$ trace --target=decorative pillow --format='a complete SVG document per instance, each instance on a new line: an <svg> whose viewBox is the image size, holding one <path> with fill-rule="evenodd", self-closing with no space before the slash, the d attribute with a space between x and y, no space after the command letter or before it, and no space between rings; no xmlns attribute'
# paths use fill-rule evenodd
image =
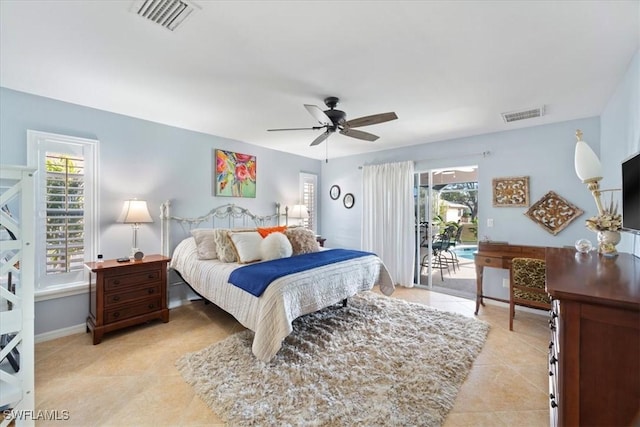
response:
<svg viewBox="0 0 640 427"><path fill-rule="evenodd" d="M232 243L228 237L229 229L219 228L214 229L216 249L218 259L222 262L228 263L237 261L237 256Z"/></svg>
<svg viewBox="0 0 640 427"><path fill-rule="evenodd" d="M257 230L260 235L264 238L265 238L270 234L276 232L282 233L288 228L285 226L275 226L273 227L258 227Z"/></svg>
<svg viewBox="0 0 640 427"><path fill-rule="evenodd" d="M293 255L298 255L307 253L318 252L319 250L319 245L316 239L316 237L313 231L302 227L298 227L294 228L286 229L285 233L291 244L293 252Z"/></svg>
<svg viewBox="0 0 640 427"><path fill-rule="evenodd" d="M198 259L203 260L209 260L217 258L217 250L215 240L215 234L214 229L195 229L191 231L191 233L195 240L197 248L197 253Z"/></svg>
<svg viewBox="0 0 640 427"><path fill-rule="evenodd" d="M261 260L261 254L260 250L263 237L256 231L244 231L242 232L229 232L228 237L231 242L236 253L238 262L241 263L249 263Z"/></svg>
<svg viewBox="0 0 640 427"><path fill-rule="evenodd" d="M291 256L293 252L291 243L290 242L286 235L280 232L272 232L262 240L260 247L262 261L284 258Z"/></svg>

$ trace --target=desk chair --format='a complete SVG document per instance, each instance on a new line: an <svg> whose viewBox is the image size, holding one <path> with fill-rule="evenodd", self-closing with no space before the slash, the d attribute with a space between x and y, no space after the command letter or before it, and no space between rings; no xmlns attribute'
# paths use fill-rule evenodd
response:
<svg viewBox="0 0 640 427"><path fill-rule="evenodd" d="M515 315L515 305L525 306L531 308L549 310L551 309L551 300L546 291L545 284L545 260L529 258L513 258L510 270L510 305L509 328L511 332L513 329L513 319Z"/></svg>

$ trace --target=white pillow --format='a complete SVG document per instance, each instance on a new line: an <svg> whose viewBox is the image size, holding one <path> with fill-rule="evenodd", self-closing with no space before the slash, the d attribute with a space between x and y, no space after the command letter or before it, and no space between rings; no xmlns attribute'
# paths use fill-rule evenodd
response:
<svg viewBox="0 0 640 427"><path fill-rule="evenodd" d="M195 229L191 230L191 234L194 238L197 246L197 253L198 259L203 260L217 259L217 249L215 241L215 234L214 229Z"/></svg>
<svg viewBox="0 0 640 427"><path fill-rule="evenodd" d="M262 260L260 250L262 240L262 236L256 231L246 231L244 232L229 232L228 236L232 243L236 253L239 263L248 263Z"/></svg>
<svg viewBox="0 0 640 427"><path fill-rule="evenodd" d="M260 248L262 260L271 260L292 256L292 246L285 234L278 232L273 232L266 236L261 243Z"/></svg>

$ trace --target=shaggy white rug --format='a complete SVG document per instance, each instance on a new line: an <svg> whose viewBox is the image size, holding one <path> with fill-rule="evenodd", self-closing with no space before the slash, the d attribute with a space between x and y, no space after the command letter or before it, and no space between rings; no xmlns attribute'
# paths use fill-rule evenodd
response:
<svg viewBox="0 0 640 427"><path fill-rule="evenodd" d="M185 380L194 387L198 395L220 416L233 426L258 425L317 425L403 425L439 426L443 423L472 364L484 344L489 327L485 322L460 315L436 310L426 306L379 295L372 292L366 292L349 299L348 307L335 306L301 317L294 322L294 332L287 338L277 356L268 363L258 361L251 352L253 333L249 331L237 333L200 351L183 356L176 363Z"/></svg>

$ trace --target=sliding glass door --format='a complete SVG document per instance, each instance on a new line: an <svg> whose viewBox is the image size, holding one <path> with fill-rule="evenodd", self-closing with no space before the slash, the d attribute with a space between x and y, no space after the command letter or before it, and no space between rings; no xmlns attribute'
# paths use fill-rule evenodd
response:
<svg viewBox="0 0 640 427"><path fill-rule="evenodd" d="M415 234L417 251L416 255L415 282L417 286L438 290L467 292L473 285L475 274L473 267L473 256L477 243L477 221L478 207L477 166L460 166L444 169L435 169L417 172L414 179L415 213Z"/></svg>

